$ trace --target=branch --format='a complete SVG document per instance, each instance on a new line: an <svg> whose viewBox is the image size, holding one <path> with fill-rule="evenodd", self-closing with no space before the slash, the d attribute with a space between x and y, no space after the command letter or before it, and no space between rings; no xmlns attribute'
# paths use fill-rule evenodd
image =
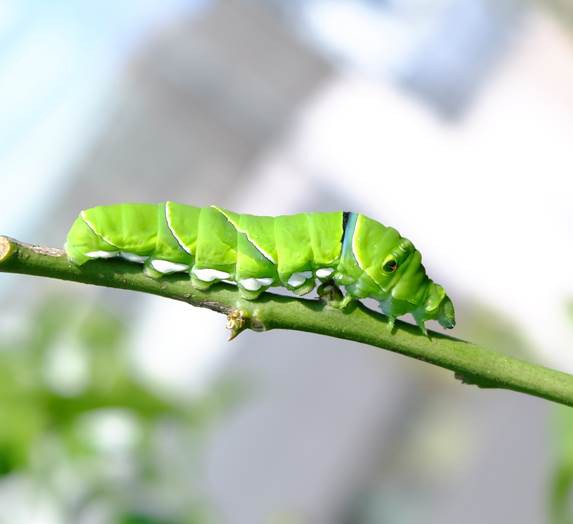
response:
<svg viewBox="0 0 573 524"><path fill-rule="evenodd" d="M316 333L359 342L392 351L454 371L463 382L489 388L501 388L520 392L573 406L573 376L507 356L458 339L430 331L430 338L424 337L415 326L399 321L391 334L387 329L387 318L358 303L352 304L343 312L329 307L321 301L287 297L266 293L253 302L241 299L235 286L219 284L204 292L191 287L188 277L183 275L166 276L158 280L147 277L137 265L117 259L101 261L95 260L81 267L71 264L62 250L27 245L6 237L0 237L0 272L26 274L149 293L185 302L195 306L207 308L227 315L232 339L244 330L264 331L272 329L286 329Z"/></svg>

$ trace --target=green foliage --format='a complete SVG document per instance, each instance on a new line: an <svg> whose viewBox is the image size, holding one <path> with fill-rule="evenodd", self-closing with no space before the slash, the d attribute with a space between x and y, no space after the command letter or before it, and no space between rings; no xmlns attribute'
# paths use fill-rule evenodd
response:
<svg viewBox="0 0 573 524"><path fill-rule="evenodd" d="M558 405L553 411L552 428L554 444L554 463L550 481L549 496L549 508L552 524L573 524L573 408ZM573 326L573 300L570 300L566 306L568 315Z"/></svg>
<svg viewBox="0 0 573 524"><path fill-rule="evenodd" d="M461 305L463 321L458 326L458 334L465 339L471 340L484 347L493 347L504 354L519 358L525 358L530 359L535 357L536 353L530 342L517 325L501 311L491 306L475 301Z"/></svg>
<svg viewBox="0 0 573 524"><path fill-rule="evenodd" d="M555 407L553 425L555 456L555 465L550 484L550 511L552 524L573 524L573 510L571 506L571 502L573 491L573 408L562 406Z"/></svg>
<svg viewBox="0 0 573 524"><path fill-rule="evenodd" d="M56 500L65 518L73 521L95 504L104 507L114 522L185 523L210 523L210 512L192 472L200 471L200 450L210 427L241 395L235 384L221 384L203 398L194 401L166 398L139 381L132 371L125 342L128 328L117 314L92 306L83 306L68 297L50 297L37 307L20 333L0 331L0 477L20 476L31 478L38 488ZM168 501L161 495L175 480L179 483L171 495L176 501ZM175 448L165 457L165 433Z"/></svg>

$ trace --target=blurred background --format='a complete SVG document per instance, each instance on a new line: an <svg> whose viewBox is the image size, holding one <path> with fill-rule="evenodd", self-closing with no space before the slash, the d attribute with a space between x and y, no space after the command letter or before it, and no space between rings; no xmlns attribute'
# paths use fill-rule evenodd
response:
<svg viewBox="0 0 573 524"><path fill-rule="evenodd" d="M59 248L80 209L117 202L174 200L200 206L216 203L240 212L272 215L310 210L356 210L397 228L420 248L432 278L443 284L456 304L458 323L453 335L573 373L573 245L571 241L573 181L573 4L568 0L316 0L281 2L277 0L99 0L2 0L0 6L0 234ZM520 394L462 386L449 372L358 344L295 332L246 333L229 345L223 316L151 296L6 274L0 277L0 523L259 524L572 523L573 421L571 410Z"/></svg>

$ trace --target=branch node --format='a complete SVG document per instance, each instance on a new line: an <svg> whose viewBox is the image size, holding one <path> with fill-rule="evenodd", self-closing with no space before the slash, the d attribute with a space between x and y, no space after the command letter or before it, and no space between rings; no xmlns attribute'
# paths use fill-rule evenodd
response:
<svg viewBox="0 0 573 524"><path fill-rule="evenodd" d="M242 310L238 309L233 309L228 313L227 318L227 322L226 327L230 332L228 340L230 341L234 339L243 331L247 328L247 317L246 313Z"/></svg>
<svg viewBox="0 0 573 524"><path fill-rule="evenodd" d="M242 309L236 309L231 310L227 315L227 323L226 327L230 330L229 341L233 340L235 338L246 329L248 328L256 332L262 332L268 329L262 320L257 316L256 312L250 313Z"/></svg>

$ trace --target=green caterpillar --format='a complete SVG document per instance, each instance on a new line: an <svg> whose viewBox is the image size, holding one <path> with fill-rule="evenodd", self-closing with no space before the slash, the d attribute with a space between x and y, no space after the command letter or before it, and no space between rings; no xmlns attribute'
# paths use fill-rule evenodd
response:
<svg viewBox="0 0 573 524"><path fill-rule="evenodd" d="M216 206L200 208L169 202L157 204L122 204L96 207L82 211L69 232L65 247L67 255L73 263L81 265L93 259L120 257L132 262L144 264L147 275L158 278L167 273L190 272L192 286L204 290L220 280L236 284L242 297L253 301L270 286L282 286L298 295L304 295L315 287L316 280L335 283L346 290L346 297L333 305L342 308L354 299L371 298L377 300L383 313L389 317L391 329L396 318L410 312L425 334L425 321L435 318L443 327L452 328L456 325L453 304L443 288L427 277L419 251L393 228L385 226L361 214L344 212L317 212L273 217L238 214Z"/></svg>

